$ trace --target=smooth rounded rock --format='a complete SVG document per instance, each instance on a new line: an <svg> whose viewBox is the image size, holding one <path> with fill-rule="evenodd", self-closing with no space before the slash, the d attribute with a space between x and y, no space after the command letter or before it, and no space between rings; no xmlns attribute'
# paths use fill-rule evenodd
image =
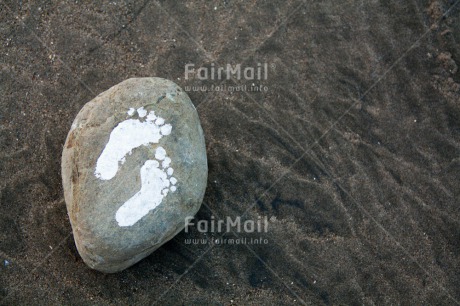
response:
<svg viewBox="0 0 460 306"><path fill-rule="evenodd" d="M94 269L109 273L120 271L134 264L154 251L184 228L186 217L195 215L201 205L207 183L207 163L204 136L196 110L186 93L173 82L159 78L136 78L126 80L99 95L84 106L75 119L66 140L62 156L62 175L65 199L77 249L86 264Z"/></svg>

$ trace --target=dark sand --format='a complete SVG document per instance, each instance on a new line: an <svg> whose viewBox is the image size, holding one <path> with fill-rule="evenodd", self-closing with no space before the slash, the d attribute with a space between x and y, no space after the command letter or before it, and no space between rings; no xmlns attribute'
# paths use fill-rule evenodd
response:
<svg viewBox="0 0 460 306"><path fill-rule="evenodd" d="M0 3L0 260L0 305L40 305L215 304L354 304L358 305L419 304L457 304L460 300L460 32L460 5L454 1L419 0L343 1L193 1L177 4L171 1L12 1ZM269 63L268 79L254 82L268 87L268 92L188 92L198 110L206 136L209 165L209 180L203 206L197 219L234 217L245 213L245 219L272 218L267 233L238 235L267 239L268 245L186 245L187 238L218 239L219 233L184 232L138 264L119 274L106 275L87 269L76 251L63 199L60 171L61 148L74 117L84 104L103 91L129 77L158 76L176 81L180 86L254 83L246 80L184 80L185 63L209 67L213 61L217 65Z"/></svg>

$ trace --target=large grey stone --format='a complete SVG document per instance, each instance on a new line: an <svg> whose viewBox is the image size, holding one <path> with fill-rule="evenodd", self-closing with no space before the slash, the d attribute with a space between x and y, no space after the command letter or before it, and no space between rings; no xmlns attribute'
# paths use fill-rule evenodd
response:
<svg viewBox="0 0 460 306"><path fill-rule="evenodd" d="M86 104L78 114L67 137L62 156L62 176L66 203L77 248L85 263L93 269L109 273L123 270L147 256L182 230L185 224L184 219L198 211L204 195L207 178L207 163L204 137L197 113L187 94L171 81L159 78L136 78L127 80L109 89Z"/></svg>

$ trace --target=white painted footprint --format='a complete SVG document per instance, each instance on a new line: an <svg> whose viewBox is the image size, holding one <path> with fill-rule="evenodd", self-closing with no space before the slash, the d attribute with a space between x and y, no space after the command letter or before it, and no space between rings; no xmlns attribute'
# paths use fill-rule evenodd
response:
<svg viewBox="0 0 460 306"><path fill-rule="evenodd" d="M123 204L116 212L116 219L119 226L130 226L134 224L156 207L161 204L163 198L167 195L169 191L173 192L177 189L175 185L177 181L174 177L170 176L173 174L173 168L169 167L171 160L166 154L166 151L161 147L156 148L155 160L147 160L141 168L141 190Z"/></svg>
<svg viewBox="0 0 460 306"><path fill-rule="evenodd" d="M111 180L116 174L120 164L124 164L126 155L132 153L132 150L143 145L147 145L151 143L158 143L161 138L170 134L172 129L171 124L164 124L164 119L155 115L153 110L147 114L147 110L142 107L137 110L139 119L128 119L118 124L113 130L110 135L109 141L97 161L95 172L95 176L102 180ZM133 107L128 111L128 115L132 116L136 110ZM140 119L145 117L142 121Z"/></svg>
<svg viewBox="0 0 460 306"><path fill-rule="evenodd" d="M142 121L139 119L128 119L117 125L109 137L109 141L97 161L95 172L95 176L102 180L109 180L113 178L118 171L119 164L123 164L127 154L131 154L134 148L151 143L158 143L162 137L170 134L172 129L171 125L165 123L163 118L155 116L154 111L148 112L142 107L136 110L140 118L147 118ZM174 170L170 166L171 160L167 155L166 150L160 146L155 150L155 160L147 160L141 168L141 189L118 209L116 213L115 218L119 226L132 226L160 204L169 191L175 192L177 180L172 175ZM132 108L127 112L129 116L135 115L136 109Z"/></svg>

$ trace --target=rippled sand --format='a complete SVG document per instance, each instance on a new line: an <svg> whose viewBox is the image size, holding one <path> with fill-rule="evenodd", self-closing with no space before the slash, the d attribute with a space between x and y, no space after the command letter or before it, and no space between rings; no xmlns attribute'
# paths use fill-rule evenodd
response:
<svg viewBox="0 0 460 306"><path fill-rule="evenodd" d="M98 3L31 1L7 1L0 4L0 271L0 305L26 304L200 304L353 304L376 305L401 304L453 304L460 302L460 70L460 4L456 1L326 1L192 1L185 3L145 1L121 1ZM195 228L181 234L139 264L117 275L104 275L87 269L76 251L63 199L60 171L60 157L65 137L76 114L86 102L118 82L133 76L155 76L169 78L185 88L197 108L206 137L209 166L209 180L205 200L196 220L216 220L243 215L243 220L269 219L268 232L228 234L221 238L240 239L240 245L213 244L223 233L201 233ZM244 67L257 67L258 63L268 63L267 80L213 80L185 79L184 66L189 63L204 67L240 64ZM267 91L229 91L227 86L250 85L267 87ZM261 239L259 244L242 244L243 239ZM221 85L224 90L212 90Z"/></svg>

